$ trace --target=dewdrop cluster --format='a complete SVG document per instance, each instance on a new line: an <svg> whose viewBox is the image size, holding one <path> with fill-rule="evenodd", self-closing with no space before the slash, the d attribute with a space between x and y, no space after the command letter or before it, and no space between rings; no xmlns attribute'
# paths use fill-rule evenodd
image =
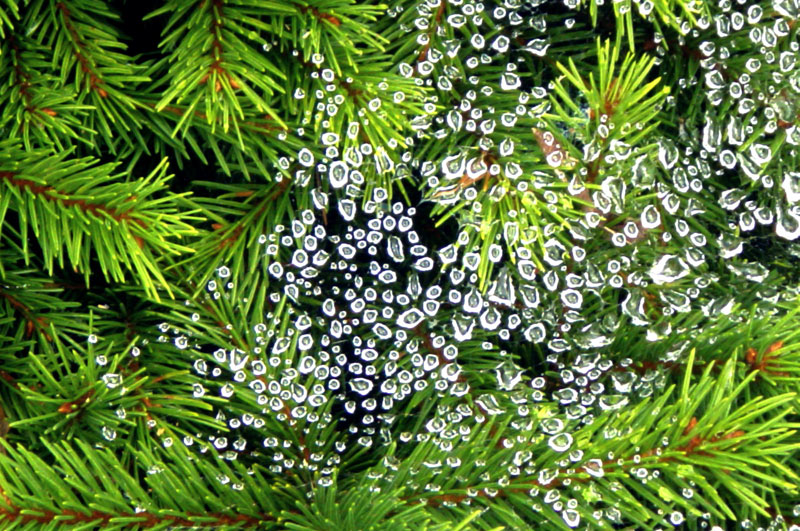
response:
<svg viewBox="0 0 800 531"><path fill-rule="evenodd" d="M530 448L542 447L563 455L563 466L587 461L583 451L575 449L572 431L592 422L596 414L621 409L631 394L659 382L638 382L625 372L610 373L613 363L596 352L579 354L568 367L558 353L570 350L567 340L550 337L548 361L560 369L560 382L550 382L522 366L514 349L548 341L548 332L559 323L554 306L568 305L580 310L583 296L577 283L559 287L560 278L537 273L527 249L519 247L512 261L501 245L492 245L487 256L499 269L485 291L478 288L479 253L464 248L462 233L449 245L429 250L415 228L416 209L400 201L388 202L386 191L377 186L366 201L356 172L367 172L369 164L350 153L345 158L321 162L334 194L317 187L308 193L330 205L323 217L319 211L303 210L287 224L261 236L258 241L266 273L268 309L262 321L253 326L253 342L245 348L218 348L210 356L202 354L203 344L173 328L175 346L192 356L195 374L204 382L193 385L193 398L219 397L227 402L213 401L217 418L231 429L225 433L199 433L183 440L204 452L213 449L227 460L244 455L266 464L274 474L289 474L298 469L320 472L316 482L328 485L346 457L361 448L395 443L433 446L426 468L437 475L446 470L459 477L475 466L483 469L482 478L501 485L523 474L555 478L557 470L537 470ZM447 456L484 431L490 417L511 414L514 416L499 447L511 453L498 469L477 458L474 463ZM234 286L228 266L220 266L207 286L207 298L227 301ZM614 329L610 321L586 349L595 350ZM375 489L386 488L392 474L374 473ZM434 491L442 487L433 477L422 486L413 480L407 485ZM558 503L543 492L530 493L543 503ZM554 505L575 522L575 512L568 505ZM585 323L583 333L591 333L592 323ZM310 162L305 152L296 159Z"/></svg>
<svg viewBox="0 0 800 531"><path fill-rule="evenodd" d="M309 193L311 204L258 240L268 311L252 328L251 343L202 353L204 346L176 328L174 345L192 356L194 372L203 382L194 385L193 396L213 403L217 418L231 429L226 433L200 433L183 441L232 460L247 453L278 475L310 470L318 486L332 485L334 475L346 474L348 457L368 447L425 448L425 460L410 472L401 458L389 454L367 475L372 489L442 492L445 484L468 487L466 498L441 500L442 506L469 505L478 498L498 496L516 478L535 478L538 485L527 492L535 511L556 511L570 528L582 524L577 507L589 499L561 479L579 469L598 479L615 456L595 456L579 445L575 434L601 416L658 393L668 382L663 370L634 371L629 357L613 363L604 350L613 345L623 320L641 327L647 340L659 342L678 332L686 339L673 345L661 358L672 363L685 355L691 344L686 329L671 325L677 315L699 311L710 321L734 311L736 300L723 286L715 262L722 257L727 268L769 299L757 286L770 273L764 266L739 260L744 240L733 230L707 223L706 200L719 193L710 183L721 175L712 158L720 154L719 164L754 168L771 160L761 141L729 160L721 145L751 133L748 112L730 115L731 125L722 126L711 116L697 141L658 139L646 147L614 142L602 153L590 139L573 136L584 152L583 161L569 160L539 119L548 111L550 86L527 87L526 57L545 58L550 45L539 2L498 2L490 9L480 2L448 0L447 15L437 22L438 2L420 2L412 17L398 7L389 12L426 52L416 62L399 64L398 73L417 84L451 94L455 86L464 90L460 98L430 98L425 113L409 119L413 135L402 154L396 141L384 147L358 143L359 124L351 123L346 140L329 131L321 133L324 158L305 148L278 164L279 172L293 172L291 183ZM421 233L416 205L408 205L375 181L386 176L418 176L425 187L425 199L448 207L464 203L454 240L433 248ZM719 204L732 213L743 203L757 224L777 224L779 236L793 240L795 207L773 210L731 190L720 195ZM458 457L459 450L490 430L492 416L511 416L503 438L493 447L479 447L471 459ZM219 300L231 299L231 270L221 264L206 296ZM488 38L480 34L447 36L444 29L486 25L486 18L511 29ZM590 190L585 167L601 158L612 170ZM790 204L800 197L798 177L787 171L779 184ZM620 512L597 498L594 518L620 524ZM474 237L489 230L482 222L503 205L504 217L487 241ZM522 361L535 350L544 351L548 367L558 378ZM711 64L705 64L710 102L723 90ZM643 482L659 479L658 469L633 468L631 477ZM446 152L427 158L424 146L456 138ZM557 453L556 466L537 467L537 457L544 451ZM606 439L625 436L609 425L602 430ZM675 510L668 521L680 526L685 515ZM786 129L787 144L796 145L796 129ZM775 64L795 66L792 60L776 54ZM466 481L480 469L480 489ZM743 215L739 226L745 233L752 221ZM640 13L653 8L648 2L636 2ZM569 199L578 198L589 204L577 209ZM480 276L488 264L493 271L483 283ZM778 190L760 175L761 187ZM313 64L324 70L324 56ZM692 498L692 484L682 495Z"/></svg>
<svg viewBox="0 0 800 531"><path fill-rule="evenodd" d="M715 294L718 277L705 266L713 254L707 230L699 229L692 220L704 214L698 200L691 196L711 174L707 164L670 177L679 151L665 139L655 151L612 141L602 156L597 141L583 139L583 164L571 161L539 118L550 109L550 87L526 86L524 66L530 58L548 55L545 18L536 14L538 3L506 2L500 7L485 12L472 2L448 4L448 23L457 30L469 21L480 27L488 16L496 25L510 28L490 40L455 32L456 38L448 40L441 26L431 26L436 6L421 4L411 32L420 31L426 53L416 65L400 64L399 73L444 91L460 84L463 98L445 106L436 116L422 117L411 123L423 145L432 139L459 138L452 148L433 161L414 157L410 163L427 185L427 198L441 205L466 205L458 213L463 228L458 241L446 249L447 259L474 271L480 266L479 248L485 242L485 219L495 219L496 229L485 253L496 272L497 285L511 285L528 324L522 331L527 341L544 342L551 353L602 348L612 343L621 318L645 328L648 339L655 341L671 335L671 315L701 309L709 318L728 311L733 300ZM588 166L600 159L615 171L601 180L601 189L590 192L584 184ZM609 222L625 211L629 218L612 227ZM573 198L591 202L592 207L576 207ZM662 252L639 253L639 248L651 249L655 246ZM500 75L485 65L500 65ZM650 195L649 201L637 201L637 195ZM464 64L466 77L453 64Z"/></svg>
<svg viewBox="0 0 800 531"><path fill-rule="evenodd" d="M708 108L700 135L687 135L686 143L697 150L701 159L711 162L719 176L737 174L740 178L724 180L730 185L719 192L718 204L731 214L731 231L738 230L746 240L761 227L771 229L780 239L794 242L800 235L800 175L791 164L781 162L797 159L800 130L794 123L800 106L800 44L790 38L791 24L796 21L800 5L791 1L775 1L773 7L776 17L766 17L760 5L741 6L728 2L713 21L705 21L706 27L712 26L717 36L716 42L704 41L699 45L703 54L701 79ZM739 276L766 276L767 270L756 265L731 264L732 271ZM741 246L734 246L728 257L741 250ZM746 59L736 52L748 51Z"/></svg>
<svg viewBox="0 0 800 531"><path fill-rule="evenodd" d="M415 35L422 51L414 64L400 64L397 71L421 85L437 88L439 113L411 121L420 145L448 140L453 146L430 161L415 156L411 164L427 185L427 198L443 206L458 205L462 234L455 247L479 247L487 236L487 219L495 219L488 256L499 268L516 258L523 267L513 278L518 293L538 298L528 338L546 338L550 352L610 346L621 318L644 328L648 340L657 341L672 335L674 315L699 310L709 321L734 311L736 299L727 288L731 282L741 282L741 294L755 292L758 299L770 300L774 294L759 286L770 272L763 264L740 257L749 230L758 224L774 225L779 236L791 239L800 233L795 202L798 195L797 172L784 167L781 186L788 201L780 208L769 206L776 201L740 201L750 192L743 189L719 190L714 182L722 173L721 163L733 169L737 157L752 179L761 173L767 186L772 187L773 176L758 169L771 161L767 139L734 156L736 145L722 152L716 145L726 129L742 143L760 124L750 111L759 99L765 106L764 132L772 134L796 111L796 43L786 43L787 19L798 10L789 2L777 2L774 9L782 16L764 23L760 6L740 7L724 1L712 19L702 17L697 31L682 23L677 47L706 29L733 40L749 30L749 41L760 45L765 59L741 65L741 79L724 81L734 73L734 48L713 50L708 42L699 47L708 58L703 61L709 103L717 106L723 95L739 99L737 112L730 114L728 126L713 116L707 119L701 145L682 132L679 143L667 138L635 147L614 139L601 151L597 138L584 138L576 132L567 135L583 152L582 160L571 160L539 118L551 110L552 85L530 86L528 64L548 55L550 44L540 2L504 2L493 6L467 1L442 3L420 2L413 14L399 10L395 13L409 34ZM725 208L747 204L739 224L724 225L704 205L716 201ZM755 99L747 96L758 90L749 71L769 65L771 80ZM587 189L588 167L599 163L606 173L600 180L601 190ZM491 39L465 30L471 26L501 28ZM600 115L599 137L607 136L614 124ZM662 34L654 37L656 56L666 55ZM796 145L797 127L786 128L786 144ZM651 3L638 3L639 15L650 16ZM576 99L584 119L587 112L586 103ZM573 199L591 202L591 207L577 207ZM631 130L642 130L642 124L623 124ZM686 88L694 80L681 80L677 88ZM726 270L716 268L718 258L724 259ZM564 24L570 28L576 21L567 17ZM623 212L627 218L610 225ZM675 105L674 93L665 104ZM452 96L456 86L461 99Z"/></svg>

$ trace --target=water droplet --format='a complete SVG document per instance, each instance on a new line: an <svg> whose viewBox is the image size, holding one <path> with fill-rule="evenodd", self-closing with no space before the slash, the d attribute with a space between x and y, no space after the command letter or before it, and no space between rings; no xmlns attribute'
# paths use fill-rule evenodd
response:
<svg viewBox="0 0 800 531"><path fill-rule="evenodd" d="M454 314L451 320L454 332L454 339L459 342L466 341L472 338L472 332L475 325L474 319L460 314Z"/></svg>
<svg viewBox="0 0 800 531"><path fill-rule="evenodd" d="M524 280L531 281L535 280L536 272L536 266L532 261L528 260L520 260L517 265L517 269L520 275Z"/></svg>
<svg viewBox="0 0 800 531"><path fill-rule="evenodd" d="M784 208L777 208L777 222L775 226L775 232L780 237L792 241L800 237L800 216L794 212L794 209L788 210Z"/></svg>
<svg viewBox="0 0 800 531"><path fill-rule="evenodd" d="M459 154L445 158L442 163L442 168L445 173L445 176L451 178L455 176L460 159L463 168L464 158ZM450 110L446 116L446 124L455 132L459 132L463 126L463 118L460 112L456 110Z"/></svg>
<svg viewBox="0 0 800 531"><path fill-rule="evenodd" d="M727 267L738 276L743 276L750 281L759 283L764 281L769 275L769 269L758 263L732 263L727 265Z"/></svg>
<svg viewBox="0 0 800 531"><path fill-rule="evenodd" d="M400 314L397 319L397 324L404 328L410 329L415 327L421 323L425 318L425 314L416 308L412 308Z"/></svg>
<svg viewBox="0 0 800 531"><path fill-rule="evenodd" d="M643 210L641 214L641 224L644 229L652 229L658 227L661 223L661 219L660 214L658 210L655 206L651 205L647 205Z"/></svg>
<svg viewBox="0 0 800 531"><path fill-rule="evenodd" d="M457 249L453 244L449 244L438 251L439 258L443 264L450 264L455 262L458 257L458 253Z"/></svg>
<svg viewBox="0 0 800 531"><path fill-rule="evenodd" d="M795 52L790 51L786 50L780 54L778 63L780 68L781 72L789 72L794 70L796 66L797 62L797 57Z"/></svg>
<svg viewBox="0 0 800 531"><path fill-rule="evenodd" d="M332 187L336 189L343 188L348 182L348 176L349 170L346 162L340 161L334 161L330 166L328 175Z"/></svg>
<svg viewBox="0 0 800 531"><path fill-rule="evenodd" d="M553 270L549 270L543 275L543 280L546 288L550 291L555 291L558 287L559 281L559 277L557 273Z"/></svg>
<svg viewBox="0 0 800 531"><path fill-rule="evenodd" d="M475 399L475 402L486 415L500 415L504 413L504 410L499 405L495 396L488 394L484 394ZM446 368L455 364L450 364L444 368Z"/></svg>
<svg viewBox="0 0 800 531"><path fill-rule="evenodd" d="M751 5L747 10L747 24L753 25L757 24L760 20L763 13L763 8L758 5Z"/></svg>
<svg viewBox="0 0 800 531"><path fill-rule="evenodd" d="M523 49L535 55L542 57L546 55L549 44L545 39L533 39L527 43L527 44Z"/></svg>
<svg viewBox="0 0 800 531"><path fill-rule="evenodd" d="M304 148L299 151L297 156L298 160L303 166L308 167L313 166L314 162L314 155L308 148Z"/></svg>
<svg viewBox="0 0 800 531"><path fill-rule="evenodd" d="M649 324L649 321L644 311L644 307L645 299L640 290L636 289L637 290L626 290L627 292L626 296L622 304L622 313L631 319L631 323L637 326L645 326ZM618 278L618 274L614 276Z"/></svg>
<svg viewBox="0 0 800 531"><path fill-rule="evenodd" d="M492 42L491 47L499 53L504 53L508 48L510 42L509 38L501 34Z"/></svg>
<svg viewBox="0 0 800 531"><path fill-rule="evenodd" d="M772 210L768 207L764 206L765 207L760 207L754 211L754 215L756 219L760 224L765 225L769 225L773 223L774 219L774 214Z"/></svg>
<svg viewBox="0 0 800 531"><path fill-rule="evenodd" d="M501 320L501 316L498 310L492 306L486 309L480 316L480 322L482 327L486 330L495 330L500 324Z"/></svg>
<svg viewBox="0 0 800 531"><path fill-rule="evenodd" d="M720 257L724 259L729 259L739 255L743 249L743 242L731 234L727 233L723 233L716 239L720 249Z"/></svg>
<svg viewBox="0 0 800 531"><path fill-rule="evenodd" d="M703 131L702 144L704 148L710 153L714 153L718 150L722 140L722 130L719 121L707 113L706 118L706 123Z"/></svg>
<svg viewBox="0 0 800 531"><path fill-rule="evenodd" d="M580 514L578 511L571 509L565 509L561 514L564 521L570 528L576 528L580 523Z"/></svg>
<svg viewBox="0 0 800 531"><path fill-rule="evenodd" d="M748 152L753 163L759 166L762 166L767 163L771 160L772 154L769 146L762 144L754 143L749 148Z"/></svg>
<svg viewBox="0 0 800 531"><path fill-rule="evenodd" d="M109 441L112 441L116 439L117 434L115 430L104 425L101 429L102 434L105 439Z"/></svg>
<svg viewBox="0 0 800 531"><path fill-rule="evenodd" d="M463 311L466 313L471 313L475 314L479 313L483 305L483 300L480 294L474 287L470 287L469 292L464 296L463 301Z"/></svg>
<svg viewBox="0 0 800 531"><path fill-rule="evenodd" d="M573 438L571 434L567 433L560 433L553 436L548 439L548 446L553 450L560 453L565 452L570 448L573 442Z"/></svg>
<svg viewBox="0 0 800 531"><path fill-rule="evenodd" d="M402 241L395 235L391 235L387 240L387 250L391 258L396 262L401 262L405 259Z"/></svg>
<svg viewBox="0 0 800 531"><path fill-rule="evenodd" d="M561 299L563 304L569 308L574 309L580 309L582 304L583 298L580 292L574 289L568 289L561 292Z"/></svg>
<svg viewBox="0 0 800 531"><path fill-rule="evenodd" d="M787 203L793 204L800 201L800 172L793 172L789 171L784 174L784 178L782 183L782 187L786 195Z"/></svg>
<svg viewBox="0 0 800 531"><path fill-rule="evenodd" d="M655 284L665 284L673 282L689 274L689 270L687 264L679 257L667 254L660 257L650 270L649 273Z"/></svg>
<svg viewBox="0 0 800 531"><path fill-rule="evenodd" d="M321 143L326 146L331 146L337 144L339 141L339 134L332 132L326 132L321 135Z"/></svg>
<svg viewBox="0 0 800 531"><path fill-rule="evenodd" d="M658 142L658 159L659 161L665 169L669 170L677 163L679 156L679 151L672 141L668 139L660 139Z"/></svg>
<svg viewBox="0 0 800 531"><path fill-rule="evenodd" d="M235 372L243 369L249 359L249 355L245 352L237 348L231 350L229 357L229 369Z"/></svg>
<svg viewBox="0 0 800 531"><path fill-rule="evenodd" d="M544 245L544 253L542 257L548 264L555 267L563 264L563 256L566 252L565 247L559 241L554 238L550 238Z"/></svg>
<svg viewBox="0 0 800 531"><path fill-rule="evenodd" d="M355 217L357 210L355 202L349 199L343 199L338 202L338 210L342 217L346 221L352 221Z"/></svg>
<svg viewBox="0 0 800 531"><path fill-rule="evenodd" d="M500 364L495 368L495 372L498 386L498 389L508 391L513 390L520 381L523 375L523 371L519 367L508 361Z"/></svg>
<svg viewBox="0 0 800 531"><path fill-rule="evenodd" d="M123 383L123 379L122 375L114 373L106 373L102 378L105 384L108 388L112 389L117 387Z"/></svg>
<svg viewBox="0 0 800 531"><path fill-rule="evenodd" d="M350 389L362 396L366 396L372 389L373 385L371 381L364 378L355 378L349 381Z"/></svg>
<svg viewBox="0 0 800 531"><path fill-rule="evenodd" d="M606 411L614 410L618 410L625 406L629 402L628 398L622 395L604 395L599 398L598 403L601 410Z"/></svg>
<svg viewBox="0 0 800 531"><path fill-rule="evenodd" d="M718 201L723 208L727 210L735 210L740 204L743 199L749 194L744 190L735 188L733 189L727 190L722 193Z"/></svg>
<svg viewBox="0 0 800 531"><path fill-rule="evenodd" d="M513 90L519 88L521 84L521 81L518 75L512 72L506 72L501 75L500 86L502 90Z"/></svg>
<svg viewBox="0 0 800 531"><path fill-rule="evenodd" d="M535 343L539 343L543 342L546 338L546 331L544 325L541 323L534 323L527 328L524 332L524 336L526 340Z"/></svg>
<svg viewBox="0 0 800 531"><path fill-rule="evenodd" d="M220 390L220 395L224 398L230 398L234 393L234 387L231 383L227 383L221 387Z"/></svg>
<svg viewBox="0 0 800 531"><path fill-rule="evenodd" d="M725 88L725 82L722 75L720 71L716 70L711 71L706 73L705 78L706 86L711 90L717 89L721 89Z"/></svg>

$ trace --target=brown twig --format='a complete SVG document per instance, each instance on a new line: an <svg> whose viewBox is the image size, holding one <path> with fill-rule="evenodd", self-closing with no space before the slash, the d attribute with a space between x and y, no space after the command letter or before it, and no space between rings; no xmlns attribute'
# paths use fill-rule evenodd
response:
<svg viewBox="0 0 800 531"><path fill-rule="evenodd" d="M96 91L100 97L105 98L108 96L108 92L100 86L104 84L93 65L82 51L85 47L72 21L71 14L68 7L62 2L57 2L55 6L62 14L64 25L72 38L73 44L75 48L74 52L77 60L81 66L81 71L88 75L90 90Z"/></svg>
<svg viewBox="0 0 800 531"><path fill-rule="evenodd" d="M323 13L316 8L312 6L303 6L299 8L303 14L310 13L318 19L327 21L337 27L341 25L340 19L333 15L328 13Z"/></svg>
<svg viewBox="0 0 800 531"><path fill-rule="evenodd" d="M145 528L150 527L160 526L167 522L171 524L167 527L182 526L192 528L197 526L197 521L193 517L201 518L204 526L220 527L235 526L256 527L267 521L276 521L275 517L266 513L262 513L257 516L251 516L242 514L232 515L211 512L195 513L187 513L186 517L164 514L157 514L145 511L134 513L121 512L117 513L111 513L94 510L87 514L74 510L65 509L58 512L41 509L37 510L38 514L22 513L24 509L16 506L4 493L6 504L10 506L12 510L0 508L0 515L6 520L12 522L21 522L22 525L34 523L44 525L58 521L59 525L74 526L91 523L99 528L103 528L111 524L111 519L128 518L140 518L144 520L137 525ZM208 517L214 518L214 522L206 520Z"/></svg>
<svg viewBox="0 0 800 531"><path fill-rule="evenodd" d="M0 288L0 297L4 298L8 301L12 308L21 314L25 320L26 324L26 337L31 337L34 329L40 332L48 342L53 341L47 330L48 320L42 316L36 316L27 306L12 295L4 290Z"/></svg>
<svg viewBox="0 0 800 531"><path fill-rule="evenodd" d="M14 74L16 78L17 84L20 88L20 94L25 105L25 111L35 116L37 110L42 112L52 117L57 116L56 112L48 108L43 108L39 109L34 106L32 102L33 97L29 90L32 85L31 78L22 67L22 60L20 48L14 36L9 36L9 43L13 50Z"/></svg>
<svg viewBox="0 0 800 531"><path fill-rule="evenodd" d="M223 47L220 38L221 29L223 25L223 8L224 0L212 0L211 5L211 26L209 31L212 35L211 52L213 59L212 63L209 68L209 72L198 82L205 85L211 75L215 73L219 76L226 76L232 89L236 90L240 88L239 84L235 81L231 74L222 66ZM221 83L218 78L215 82L215 91L218 92L223 88ZM205 5L205 0L202 0L201 6Z"/></svg>
<svg viewBox="0 0 800 531"><path fill-rule="evenodd" d="M98 218L102 218L105 214L118 222L132 222L147 230L148 228L145 222L138 218L133 218L129 211L121 212L106 205L98 203L92 203L88 202L84 199L72 199L60 197L56 195L60 192L55 188L51 186L38 184L30 180L18 178L15 173L8 171L0 171L0 180L4 179L13 186L22 189L26 189L34 195L51 202L59 202L66 207L77 206L86 213ZM140 249L144 248L144 241L141 236L135 235L133 237Z"/></svg>

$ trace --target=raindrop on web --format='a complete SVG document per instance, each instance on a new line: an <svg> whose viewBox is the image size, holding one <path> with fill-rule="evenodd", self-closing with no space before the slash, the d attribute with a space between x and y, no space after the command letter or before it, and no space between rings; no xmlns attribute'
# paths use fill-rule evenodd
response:
<svg viewBox="0 0 800 531"><path fill-rule="evenodd" d="M629 402L628 398L622 395L604 395L599 398L598 403L601 410L605 411L609 411L618 410L625 406Z"/></svg>
<svg viewBox="0 0 800 531"><path fill-rule="evenodd" d="M559 282L559 277L557 273L553 270L549 270L543 275L543 280L546 288L550 291L554 291L558 288Z"/></svg>
<svg viewBox="0 0 800 531"><path fill-rule="evenodd" d="M326 146L330 146L335 145L339 142L339 134L332 132L326 132L321 135L321 143Z"/></svg>
<svg viewBox="0 0 800 531"><path fill-rule="evenodd" d="M649 274L655 284L665 284L673 282L689 274L689 269L685 262L680 258L673 255L663 255L650 269Z"/></svg>
<svg viewBox="0 0 800 531"><path fill-rule="evenodd" d="M658 161L668 170L672 168L678 160L679 156L678 150L670 140L666 139L660 139L658 143Z"/></svg>
<svg viewBox="0 0 800 531"><path fill-rule="evenodd" d="M349 381L350 388L355 392L362 396L366 396L373 388L373 384L370 380L363 378L356 378Z"/></svg>
<svg viewBox="0 0 800 531"><path fill-rule="evenodd" d="M337 208L342 217L345 221L352 221L355 217L357 210L355 202L349 199L343 199L338 202Z"/></svg>
<svg viewBox="0 0 800 531"><path fill-rule="evenodd" d="M737 159L734 153L731 150L727 149L721 152L719 156L719 161L722 166L728 169L733 169L736 165Z"/></svg>
<svg viewBox="0 0 800 531"><path fill-rule="evenodd" d="M314 156L308 148L302 148L298 153L298 160L303 166L308 167L313 166L314 162Z"/></svg>
<svg viewBox="0 0 800 531"><path fill-rule="evenodd" d="M535 343L539 343L543 342L546 338L546 333L544 325L541 323L534 323L527 328L524 332L524 337L529 341Z"/></svg>
<svg viewBox="0 0 800 531"><path fill-rule="evenodd" d="M343 161L337 160L331 164L328 173L331 186L336 189L343 188L348 182L348 176L349 170L347 166Z"/></svg>
<svg viewBox="0 0 800 531"><path fill-rule="evenodd" d="M111 389L115 388L119 386L123 383L123 378L120 374L112 373L108 373L101 377L107 388Z"/></svg>
<svg viewBox="0 0 800 531"><path fill-rule="evenodd" d="M580 292L574 289L568 289L561 292L561 299L565 306L572 309L580 309L582 304L583 298Z"/></svg>
<svg viewBox="0 0 800 531"><path fill-rule="evenodd" d="M425 314L416 308L412 308L400 314L397 319L397 324L403 328L410 329L415 327L421 323L425 318Z"/></svg>
<svg viewBox="0 0 800 531"><path fill-rule="evenodd" d="M800 237L800 213L796 212L797 207L792 207L791 209L781 208L777 208L777 221L775 225L775 232L780 237L792 241Z"/></svg>
<svg viewBox="0 0 800 531"><path fill-rule="evenodd" d="M521 81L518 75L512 72L506 72L501 75L500 86L502 90L513 90L519 88L521 84Z"/></svg>
<svg viewBox="0 0 800 531"><path fill-rule="evenodd" d="M785 172L782 184L782 188L786 195L787 202L791 204L797 203L800 199L800 172L787 171Z"/></svg>
<svg viewBox="0 0 800 531"><path fill-rule="evenodd" d="M548 439L548 446L553 450L560 453L565 452L571 447L573 442L573 438L571 434L565 433L560 433L553 436Z"/></svg>
<svg viewBox="0 0 800 531"><path fill-rule="evenodd" d="M101 429L102 434L105 439L109 441L112 441L116 439L117 434L115 430L104 425Z"/></svg>
<svg viewBox="0 0 800 531"><path fill-rule="evenodd" d="M533 54L541 57L545 56L550 45L545 39L534 39L529 41L524 48L527 51Z"/></svg>
<svg viewBox="0 0 800 531"><path fill-rule="evenodd" d="M576 528L580 523L580 514L578 511L571 509L567 509L563 511L561 515L567 525L571 528Z"/></svg>

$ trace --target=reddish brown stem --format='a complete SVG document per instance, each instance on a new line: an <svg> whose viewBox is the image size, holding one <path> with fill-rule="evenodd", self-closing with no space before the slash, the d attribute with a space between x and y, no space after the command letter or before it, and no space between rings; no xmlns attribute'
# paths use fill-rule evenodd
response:
<svg viewBox="0 0 800 531"><path fill-rule="evenodd" d="M72 21L71 14L68 7L62 2L57 2L55 6L62 14L64 25L72 38L75 56L81 67L81 71L87 75L89 80L89 89L97 92L99 96L105 98L109 95L105 89L101 87L104 83L91 63L82 50L86 48L76 29Z"/></svg>

